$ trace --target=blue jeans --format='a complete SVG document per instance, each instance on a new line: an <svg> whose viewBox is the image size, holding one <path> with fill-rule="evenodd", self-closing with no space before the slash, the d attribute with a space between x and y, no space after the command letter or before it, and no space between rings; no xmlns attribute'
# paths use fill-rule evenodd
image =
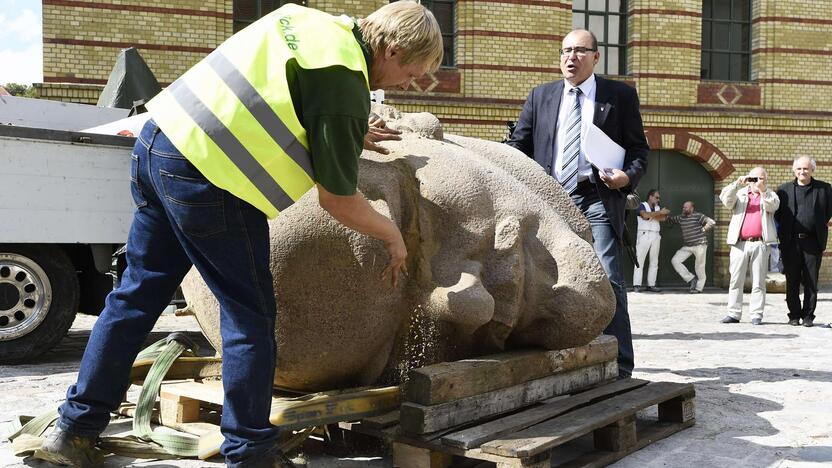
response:
<svg viewBox="0 0 832 468"><path fill-rule="evenodd" d="M594 249L609 279L616 298L616 307L613 319L604 331L604 334L615 336L618 341L619 350L618 355L619 374L622 378L631 376L634 368L634 355L630 322L627 303L626 288L621 262L623 253L621 242L616 235L605 208L596 191L594 184L583 190L579 189L571 196L574 202L590 222Z"/></svg>
<svg viewBox="0 0 832 468"><path fill-rule="evenodd" d="M60 408L59 427L70 433L96 436L103 431L129 386L128 378L132 363L154 325L186 273L194 264L218 300L223 348L222 378L225 395L221 424L225 440L220 451L230 466L261 456L275 445L279 430L268 421L276 356L275 330L276 310L272 277L269 267L269 234L266 216L256 208L210 183L171 143L151 119L144 127L136 143L131 163L131 191L137 206L127 242L127 267L119 288L109 294L103 311L95 324L81 362L77 383L69 388L66 401Z"/></svg>

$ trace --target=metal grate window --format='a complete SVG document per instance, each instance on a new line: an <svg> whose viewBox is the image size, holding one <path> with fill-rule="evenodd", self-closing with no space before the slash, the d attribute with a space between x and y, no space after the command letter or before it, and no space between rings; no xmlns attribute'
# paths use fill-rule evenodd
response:
<svg viewBox="0 0 832 468"><path fill-rule="evenodd" d="M702 27L701 79L732 81L748 81L750 76L751 48L751 0L703 0Z"/></svg>
<svg viewBox="0 0 832 468"><path fill-rule="evenodd" d="M597 37L600 59L594 70L596 74L617 75L626 75L627 11L627 0L573 0L572 21L573 28L582 28L591 31Z"/></svg>
<svg viewBox="0 0 832 468"><path fill-rule="evenodd" d="M443 39L443 58L441 66L451 68L456 66L455 46L456 30L456 0L422 0L418 2L432 12L440 27ZM391 2L398 0L391 0Z"/></svg>
<svg viewBox="0 0 832 468"><path fill-rule="evenodd" d="M302 5L306 5L306 0L300 0L293 1L287 0L234 0L233 5L233 29L235 33L269 13L282 6L288 3L296 3Z"/></svg>

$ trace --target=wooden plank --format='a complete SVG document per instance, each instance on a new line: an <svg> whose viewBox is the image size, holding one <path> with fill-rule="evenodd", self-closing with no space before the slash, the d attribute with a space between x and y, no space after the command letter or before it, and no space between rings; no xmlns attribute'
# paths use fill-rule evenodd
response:
<svg viewBox="0 0 832 468"><path fill-rule="evenodd" d="M381 429L398 424L400 416L399 410L395 410L381 415L365 418L361 420L362 426L369 429Z"/></svg>
<svg viewBox="0 0 832 468"><path fill-rule="evenodd" d="M160 393L164 393L171 398L189 398L195 400L221 405L223 404L224 394L222 387L218 385L207 385L205 383L190 381L175 383L163 383L160 388Z"/></svg>
<svg viewBox="0 0 832 468"><path fill-rule="evenodd" d="M545 399L573 392L599 382L618 377L618 370L616 361L610 361L520 384L515 386L436 405L428 406L411 403L402 403L400 425L405 432L412 434L422 434L434 432L487 417L501 414L527 406Z"/></svg>
<svg viewBox="0 0 832 468"><path fill-rule="evenodd" d="M659 421L668 422L685 422L689 420L695 419L695 408L694 399L691 397L680 397L658 404L658 417Z"/></svg>
<svg viewBox="0 0 832 468"><path fill-rule="evenodd" d="M288 429L297 429L363 418L386 413L396 408L400 402L400 389L396 386L389 387L336 391L311 394L295 398L273 398L269 420L273 425ZM221 433L217 432L199 438L199 459L206 459L217 454L223 439ZM215 398L215 392L222 393L222 387L204 384L202 389L192 386L183 386L175 390L182 392L183 396L191 396L197 393L206 398Z"/></svg>
<svg viewBox="0 0 832 468"><path fill-rule="evenodd" d="M160 391L160 415L163 426L171 422L184 423L195 422L199 420L200 410L200 401L195 399L190 398L168 393L165 391Z"/></svg>
<svg viewBox="0 0 832 468"><path fill-rule="evenodd" d="M515 434L509 439L494 440L484 444L480 447L484 452L510 457L524 458L542 452L623 418L634 414L640 410L664 401L680 396L692 396L694 392L694 385L665 382L657 382L597 403L591 406L578 409L567 414L536 425Z"/></svg>
<svg viewBox="0 0 832 468"><path fill-rule="evenodd" d="M470 459L481 460L496 464L499 466L521 466L522 462L529 461L535 462L537 458L531 458L526 460L522 460L515 458L510 458L483 452L479 449L473 449L469 450L447 446L437 442L426 441L409 437L405 435L399 435L396 439L397 442L401 442L411 446L426 448L435 451L440 451L459 457Z"/></svg>
<svg viewBox="0 0 832 468"><path fill-rule="evenodd" d="M412 370L409 374L405 394L405 401L426 405L434 405L517 385L554 374L609 361L617 358L617 341L613 336L601 335L587 345L555 351L517 351L452 362L445 362Z"/></svg>
<svg viewBox="0 0 832 468"><path fill-rule="evenodd" d="M393 466L401 468L446 468L451 467L453 463L453 459L452 455L445 453L433 451L427 448L418 447L394 441L392 450L393 454Z"/></svg>
<svg viewBox="0 0 832 468"><path fill-rule="evenodd" d="M636 418L634 414L617 421L607 426L599 428L593 431L594 447L599 450L616 452L626 450L635 445L637 440L636 427Z"/></svg>
<svg viewBox="0 0 832 468"><path fill-rule="evenodd" d="M493 421L447 435L441 439L444 444L467 449L476 447L483 443L506 434L512 434L538 423L601 399L606 398L646 385L647 381L636 379L623 379L570 396L558 397L557 401L545 402L539 406Z"/></svg>
<svg viewBox="0 0 832 468"><path fill-rule="evenodd" d="M558 464L552 464L552 468L598 468L605 467L639 450L652 443L665 438L684 429L694 425L694 421L690 420L683 423L654 423L644 428L639 427L637 431L637 440L635 445L628 449L616 452L600 451L594 451L587 453L567 462Z"/></svg>
<svg viewBox="0 0 832 468"><path fill-rule="evenodd" d="M179 357L172 365L165 376L165 380L203 379L220 377L222 363L221 358L205 357ZM130 379L132 383L137 384L143 381L154 361L153 359L144 359L146 360L136 361L131 368Z"/></svg>

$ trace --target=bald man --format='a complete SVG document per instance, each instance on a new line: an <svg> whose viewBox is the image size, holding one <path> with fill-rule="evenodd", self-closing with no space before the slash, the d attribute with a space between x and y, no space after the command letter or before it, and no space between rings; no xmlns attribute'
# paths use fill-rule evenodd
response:
<svg viewBox="0 0 832 468"><path fill-rule="evenodd" d="M818 277L823 253L826 248L828 233L827 223L832 215L832 186L813 177L816 167L816 161L806 156L794 159L793 168L795 179L780 186L776 193L781 201L780 207L775 215L779 225L778 231L787 286L786 299L788 310L789 325L797 326L801 324L806 327L812 327L814 323L818 284ZM804 294L802 305L799 296L801 284Z"/></svg>
<svg viewBox="0 0 832 468"><path fill-rule="evenodd" d="M761 325L765 307L766 277L771 244L776 244L778 240L773 216L780 204L779 196L767 186L767 171L761 167L756 167L747 175L741 176L722 190L720 194L720 199L724 206L733 212L728 231L727 242L730 246L730 261L729 265L730 277L727 315L721 322L728 324L740 322L742 311L743 288L747 270L751 268L752 278L752 287L749 307L752 325Z"/></svg>

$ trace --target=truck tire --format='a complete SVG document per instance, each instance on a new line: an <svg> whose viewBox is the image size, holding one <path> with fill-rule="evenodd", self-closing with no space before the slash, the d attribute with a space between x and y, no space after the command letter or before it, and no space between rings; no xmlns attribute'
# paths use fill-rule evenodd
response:
<svg viewBox="0 0 832 468"><path fill-rule="evenodd" d="M51 349L65 336L73 321L78 309L80 290L79 283L75 269L67 254L58 247L39 244L0 244L0 363L11 364L26 362Z"/></svg>

